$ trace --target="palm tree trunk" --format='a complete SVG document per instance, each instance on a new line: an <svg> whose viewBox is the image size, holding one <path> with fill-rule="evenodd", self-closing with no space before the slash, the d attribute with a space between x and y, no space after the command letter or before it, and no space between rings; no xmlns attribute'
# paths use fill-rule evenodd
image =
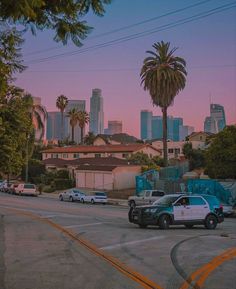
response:
<svg viewBox="0 0 236 289"><path fill-rule="evenodd" d="M64 122L63 115L63 111L61 111L61 138L62 142L64 138Z"/></svg>
<svg viewBox="0 0 236 289"><path fill-rule="evenodd" d="M163 117L163 144L164 160L164 166L167 167L168 165L168 161L167 144L167 107L163 107L162 109Z"/></svg>
<svg viewBox="0 0 236 289"><path fill-rule="evenodd" d="M83 144L83 137L84 139L83 134L83 127L81 127L81 144Z"/></svg>
<svg viewBox="0 0 236 289"><path fill-rule="evenodd" d="M70 127L72 128L72 142L74 142L74 126Z"/></svg>

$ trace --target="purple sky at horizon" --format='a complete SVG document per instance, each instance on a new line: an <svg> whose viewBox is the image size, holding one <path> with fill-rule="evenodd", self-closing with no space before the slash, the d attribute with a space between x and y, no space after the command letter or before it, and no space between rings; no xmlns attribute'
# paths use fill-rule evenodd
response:
<svg viewBox="0 0 236 289"><path fill-rule="evenodd" d="M36 37L29 32L24 35L26 40L23 46L23 58L29 69L17 76L16 84L29 92L34 96L41 97L43 106L44 104L49 112L57 109L55 103L58 95L63 94L70 99L81 99L86 100L86 110L89 111L89 102L93 88L101 88L104 100L105 128L108 120L123 120L123 131L140 138L140 110L145 109L152 110L154 115L161 115L161 108L153 107L150 96L141 88L139 75L143 60L147 56L146 51L153 50L152 45L161 40L170 42L172 47L179 47L175 54L186 59L188 75L185 89L177 95L173 106L169 108L168 114L177 117L183 117L185 125L194 126L196 130L203 130L203 124L205 117L209 115L210 101L225 106L226 120L227 124L236 123L236 1L224 0L193 1L183 0L178 1L174 0L135 0L135 6L133 1L121 0L113 0L112 4L107 7L104 17L98 17L90 13L84 18L94 29L84 41L81 48L75 47L71 42L66 46L53 42L53 31L38 31ZM115 40L128 36L128 41L123 40L116 44ZM193 16L200 14L197 20L188 22ZM168 13L170 14L151 21L146 21ZM135 38L137 33L144 33L143 37ZM54 59L50 57L65 53L65 54ZM218 12L203 18L202 15ZM176 25L182 21L186 21L186 24ZM183 8L196 5L188 10ZM183 9L175 13L169 12ZM101 44L102 48L94 47ZM131 27L124 29L119 29L127 26ZM145 31L156 30L152 33ZM223 7L216 10L212 10L218 7ZM115 41L111 44L106 44L111 41ZM140 25L132 25L140 22Z"/></svg>

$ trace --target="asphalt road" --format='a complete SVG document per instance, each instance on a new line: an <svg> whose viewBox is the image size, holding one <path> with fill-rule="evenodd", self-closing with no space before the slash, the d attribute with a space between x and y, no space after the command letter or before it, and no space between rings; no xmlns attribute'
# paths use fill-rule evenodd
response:
<svg viewBox="0 0 236 289"><path fill-rule="evenodd" d="M161 230L155 227L141 229L135 225L129 223L127 218L128 208L124 207L108 205L94 205L64 202L60 202L55 198L42 196L36 197L21 197L0 193L0 289L132 289L140 288L177 289L198 288L207 289L230 289L235 288L236 280L236 218L228 218L214 230L206 230L202 225L191 229L180 226L173 227L168 230Z"/></svg>

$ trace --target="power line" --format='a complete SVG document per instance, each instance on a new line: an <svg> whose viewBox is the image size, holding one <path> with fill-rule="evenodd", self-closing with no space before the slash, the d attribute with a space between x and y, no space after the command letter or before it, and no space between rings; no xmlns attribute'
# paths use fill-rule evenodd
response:
<svg viewBox="0 0 236 289"><path fill-rule="evenodd" d="M236 7L236 1L235 1L228 4L220 6L216 8L206 11L197 14L186 18L175 21L169 24L161 25L158 29L156 28L138 33L137 33L123 37L110 41L92 46L83 49L77 50L70 52L63 53L39 59L32 60L27 63L29 64L40 63L60 58L68 56L72 56L78 54L84 53L90 51L96 50L100 48L106 47L125 42L142 37L155 33L165 30L194 21L201 19L220 12Z"/></svg>
<svg viewBox="0 0 236 289"><path fill-rule="evenodd" d="M140 67L135 67L137 68L110 68L112 69L107 68L93 69L73 70L27 70L23 73L73 73L96 72L114 72L133 71L139 71L140 69ZM190 66L189 69L208 69L227 68L235 68L236 66L236 64L222 64L216 65L218 64L214 65L206 65Z"/></svg>
<svg viewBox="0 0 236 289"><path fill-rule="evenodd" d="M206 0L195 4L184 7L170 12L148 19L129 25L125 26L103 33L93 36L89 37L88 41L89 40L98 38L112 34L129 29L137 26L151 22L165 17L168 16L184 11L195 7L206 3L211 1L213 0ZM53 47L42 50L32 51L34 52L28 53L27 52L27 56L38 54L54 50L63 48L65 46L60 46L62 47Z"/></svg>

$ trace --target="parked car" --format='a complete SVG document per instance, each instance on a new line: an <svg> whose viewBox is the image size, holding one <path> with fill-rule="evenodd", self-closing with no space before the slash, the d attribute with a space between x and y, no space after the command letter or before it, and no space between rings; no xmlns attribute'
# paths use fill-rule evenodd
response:
<svg viewBox="0 0 236 289"><path fill-rule="evenodd" d="M85 195L84 192L81 191L75 188L68 190L63 192L59 194L59 200L62 201L70 201L72 202L77 201L81 201L81 197Z"/></svg>
<svg viewBox="0 0 236 289"><path fill-rule="evenodd" d="M96 191L92 191L87 194L81 197L81 202L83 203L88 202L93 204L97 203L101 203L106 204L107 202L107 197L105 193L104 192Z"/></svg>
<svg viewBox="0 0 236 289"><path fill-rule="evenodd" d="M155 202L151 205L147 206L138 206L134 208L131 207L129 213L129 221L132 223L138 224L141 228L145 228L149 225L156 225L163 229L168 229L170 225L184 225L188 228L191 228L195 225L204 225L208 229L215 229L218 223L223 222L224 218L222 206L221 207L219 200L215 196L205 195L196 195L174 194L164 196Z"/></svg>
<svg viewBox="0 0 236 289"><path fill-rule="evenodd" d="M146 205L154 203L154 202L166 194L165 193L163 190L143 190L139 195L131 196L128 199L128 204L130 207L134 207L140 205Z"/></svg>
<svg viewBox="0 0 236 289"><path fill-rule="evenodd" d="M37 189L36 191L36 186L34 184L28 183L21 183L19 184L14 188L15 194L20 195L32 195L37 196L38 194Z"/></svg>

